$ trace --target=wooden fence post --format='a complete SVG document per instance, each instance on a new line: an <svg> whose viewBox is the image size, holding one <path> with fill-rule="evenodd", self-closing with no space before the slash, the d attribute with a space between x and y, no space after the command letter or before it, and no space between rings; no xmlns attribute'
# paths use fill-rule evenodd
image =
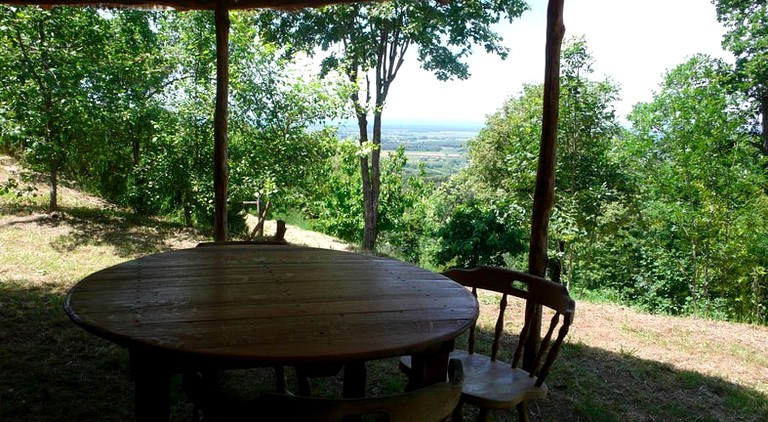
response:
<svg viewBox="0 0 768 422"><path fill-rule="evenodd" d="M563 19L564 0L550 0L548 5L543 108L542 132L535 189L529 253L528 272L533 275L546 277L549 217L554 201L556 150L559 112L560 70L560 58L562 42L565 31ZM535 311L534 324L524 351L523 368L530 370L540 342L541 320L541 307L528 303L526 307L526 315Z"/></svg>

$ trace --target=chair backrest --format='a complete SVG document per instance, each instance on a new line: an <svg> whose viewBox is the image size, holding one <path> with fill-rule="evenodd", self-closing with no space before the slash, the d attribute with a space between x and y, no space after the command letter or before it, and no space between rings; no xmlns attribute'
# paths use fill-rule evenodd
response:
<svg viewBox="0 0 768 422"><path fill-rule="evenodd" d="M226 241L202 242L197 244L196 247L222 246L229 245L287 245L288 243L284 240L279 240L271 238L267 238L258 240L238 241Z"/></svg>
<svg viewBox="0 0 768 422"><path fill-rule="evenodd" d="M339 422L349 420L358 420L364 416L381 416L385 421L396 422L436 422L446 419L457 405L461 395L463 379L462 361L451 359L449 363L449 381L435 384L413 391L388 396L365 398L335 399L307 397L266 393L256 399L254 410L258 411L259 415L270 415L266 420L283 421Z"/></svg>
<svg viewBox="0 0 768 422"><path fill-rule="evenodd" d="M205 242L197 243L197 247L215 246L228 245L247 245L251 244L256 245L285 245L289 243L285 240L286 224L284 220L277 220L276 225L276 231L273 237L264 237L247 240L231 241Z"/></svg>
<svg viewBox="0 0 768 422"><path fill-rule="evenodd" d="M528 368L530 375L538 377L535 385L541 386L544 382L551 366L555 360L572 323L575 310L575 303L564 285L546 279L510 269L485 266L467 270L461 269L448 270L442 274L471 289L473 295L478 296L478 290L494 291L501 294L489 356L495 361L498 356L505 324L505 315L510 295L552 310L552 315L547 330L541 341L540 346L533 361L533 368ZM529 339L530 329L536 316L535 307L525 307L530 311L525 316L511 364L514 369L520 367L526 343ZM468 353L475 353L476 341L476 325L470 328L468 336Z"/></svg>

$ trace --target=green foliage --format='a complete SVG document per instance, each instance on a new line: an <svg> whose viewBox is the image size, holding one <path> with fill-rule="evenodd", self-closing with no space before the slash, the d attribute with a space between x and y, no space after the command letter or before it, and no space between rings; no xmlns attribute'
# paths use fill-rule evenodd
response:
<svg viewBox="0 0 768 422"><path fill-rule="evenodd" d="M150 28L155 14L131 11L100 13L92 9L56 8L46 11L35 8L16 8L2 7L0 11L0 24L4 29L0 34L8 48L0 56L0 66L7 70L0 73L4 79L0 89L1 108L10 127L3 137L5 149L26 159L26 163L41 171L48 172L52 189L55 193L59 172L86 187L118 202L122 201L128 178L141 139L151 137L153 129L151 117L157 110L152 93L165 77L162 69L157 69L155 34ZM55 206L55 196L51 196L51 206Z"/></svg>
<svg viewBox="0 0 768 422"><path fill-rule="evenodd" d="M579 276L571 263L581 261L576 254L592 254L590 238L599 235L601 217L620 199L626 180L616 163L611 157L611 150L620 131L612 105L617 97L617 87L609 80L596 82L588 79L593 61L583 37L567 40L563 52L561 81L560 122L558 137L557 190L551 220L551 245L561 245L550 253L551 259L559 261L567 282ZM541 120L543 91L541 85L527 85L519 96L508 99L499 111L487 119L486 126L469 145L470 164L467 170L467 180L474 185L478 198L487 203L500 196L507 198L520 209L531 209L538 159L538 148L541 137ZM521 229L528 230L529 221L522 221Z"/></svg>
<svg viewBox="0 0 768 422"><path fill-rule="evenodd" d="M325 164L324 182L321 189L317 192L314 200L307 205L307 214L316 221L315 225L322 231L347 241L358 242L362 241L362 202L361 198L362 190L360 179L358 175L359 167L358 157L359 147L351 142L343 141L338 143L336 152Z"/></svg>
<svg viewBox="0 0 768 422"><path fill-rule="evenodd" d="M286 47L286 55L291 56L298 52L313 55L319 50L330 53L322 59L321 75L340 74L356 86L348 94L351 106L358 121L360 145L364 147L370 142L373 147L359 157L363 204L363 248L373 251L379 230L381 182L380 154L382 115L390 88L404 62L406 52L412 47L416 47L419 61L424 69L431 71L441 80L469 77L468 67L464 59L471 54L473 46L480 45L489 53L497 54L505 59L507 50L501 43L501 38L491 27L503 17L512 20L528 8L521 0L503 0L497 1L475 0L455 4L451 3L440 4L425 0L417 1L397 1L344 4L315 9L309 8L292 13L272 11L263 11L260 15L259 24L262 37L267 41ZM368 135L369 114L373 115L372 138Z"/></svg>
<svg viewBox="0 0 768 422"><path fill-rule="evenodd" d="M727 31L723 39L723 47L732 52L736 58L736 75L741 79L743 91L755 98L765 97L768 86L768 51L765 46L768 41L768 4L763 1L741 0L713 0L716 7L718 21L724 25Z"/></svg>
<svg viewBox="0 0 768 422"><path fill-rule="evenodd" d="M289 53L298 51L313 52L318 46L324 51L334 51L333 47L343 45L343 51L331 53L324 61L324 71L349 66L358 66L365 71L390 64L385 62L382 40L394 46L393 50L398 56L400 50L412 45L417 48L419 61L424 69L434 72L438 79L445 80L457 77L465 80L469 75L468 65L463 61L471 52L474 45L479 45L487 52L506 57L507 48L502 45L500 35L493 31L492 25L505 18L511 21L521 15L528 7L524 2L516 0L491 1L481 0L441 4L430 1L399 1L336 5L318 9L309 8L290 13L267 11L261 13L260 24L263 29L262 34L269 41L289 46Z"/></svg>
<svg viewBox="0 0 768 422"><path fill-rule="evenodd" d="M383 162L383 172L381 192L380 219L381 241L379 247L380 252L418 264L423 258L423 242L429 238L430 228L426 217L427 204L433 185L425 180L423 168L417 175L406 175L405 169L407 164L406 151L402 147L386 156ZM337 142L335 151L328 162L322 176L324 182L318 186L324 189L315 195L315 202L308 204L307 214L314 219L313 225L324 232L345 240L358 243L362 241L362 188L359 176L359 155L366 154L365 147L349 141Z"/></svg>
<svg viewBox="0 0 768 422"><path fill-rule="evenodd" d="M2 142L14 150L23 152L26 162L37 170L49 172L52 195L49 208L56 209L56 192L58 172L76 167L71 157L79 157L78 150L88 147L90 142L95 139L93 129L97 127L98 115L90 112L94 107L95 99L90 95L96 67L104 60L100 53L105 41L104 21L93 9L78 10L67 8L50 9L1 7L0 12L1 41L5 47L0 55L0 98L3 104L3 118L11 121L16 133Z"/></svg>
<svg viewBox="0 0 768 422"><path fill-rule="evenodd" d="M20 183L16 178L10 178L0 184L0 196L10 197L16 200L22 200L37 197L38 195L36 187L30 184Z"/></svg>
<svg viewBox="0 0 768 422"><path fill-rule="evenodd" d="M543 91L541 85L525 85L519 97L508 99L498 111L488 117L485 125L476 138L468 142L469 166L466 172L471 181L478 183L480 190L493 197L498 191L515 199L518 204L532 205L532 200L538 156L538 143L541 137L541 116Z"/></svg>
<svg viewBox="0 0 768 422"><path fill-rule="evenodd" d="M493 204L487 205L470 198L454 207L445 223L439 227L436 234L439 238L439 250L435 258L438 266L444 266L470 268L481 265L506 266L507 258L523 252L527 245L525 233L521 229L521 220L524 213L515 207Z"/></svg>
<svg viewBox="0 0 768 422"><path fill-rule="evenodd" d="M630 117L631 129L625 132L618 126L611 103L617 98L617 90L610 80L590 81L592 61L584 39L568 40L563 51L561 83L561 114L558 152L556 201L550 220L551 259L561 263L563 279L576 289L616 298L655 312L675 314L690 313L708 317L766 322L765 238L768 231L765 215L765 164L757 137L751 129L753 114L748 97L732 92L733 70L725 63L697 55L669 72L651 103L637 105ZM521 209L530 209L540 134L541 86L525 86L520 95L509 99L498 112L489 117L485 128L469 144L470 166L457 181L475 202L468 211L458 206L452 220L465 222L441 229L456 235L455 248L441 261L488 246L473 240L472 223L487 227L487 210L500 196ZM458 265L476 265L478 259L463 259ZM527 230L527 219L519 219L516 228ZM503 263L501 250L497 244L495 263Z"/></svg>
<svg viewBox="0 0 768 422"><path fill-rule="evenodd" d="M427 181L424 165L419 165L417 174L406 175L408 160L405 154L405 148L401 146L395 152L388 155L384 163L382 183L380 224L382 239L378 250L417 264L422 261L424 239L430 237L430 227L427 223L427 200L434 187L432 183Z"/></svg>
<svg viewBox="0 0 768 422"><path fill-rule="evenodd" d="M3 149L23 155L37 170L50 172L53 185L59 171L86 188L122 205L128 205L141 214L159 213L176 216L188 225L208 225L212 217L212 120L215 92L215 34L212 12L194 12L179 14L131 11L96 12L90 9L56 8L46 12L36 8L1 7L0 12L0 37L9 48L0 52L0 124ZM281 50L257 40L253 13L232 13L231 60L231 90L229 128L232 184L230 207L236 215L243 200L252 199L256 192L269 193L276 210L302 206L317 189L330 149L331 130L322 129L323 121L345 115L347 90L342 83L304 77L303 70L280 58Z"/></svg>
<svg viewBox="0 0 768 422"><path fill-rule="evenodd" d="M651 257L658 269L674 275L672 279L638 265L634 274L651 275L647 286L637 286L650 292L648 300L672 312L690 311L707 315L721 315L765 321L765 299L762 279L753 272L765 267L763 256L753 253L754 248L762 249L761 241L768 232L764 217L765 193L761 187L766 183L762 158L755 148L754 135L749 132L746 123L749 118L743 98L730 92L728 85L730 70L726 64L705 56L695 56L668 73L660 91L651 103L638 105L630 117L634 127L624 164L640 185L640 211L643 219L636 222L651 235L639 242L646 248L657 238L656 255Z"/></svg>

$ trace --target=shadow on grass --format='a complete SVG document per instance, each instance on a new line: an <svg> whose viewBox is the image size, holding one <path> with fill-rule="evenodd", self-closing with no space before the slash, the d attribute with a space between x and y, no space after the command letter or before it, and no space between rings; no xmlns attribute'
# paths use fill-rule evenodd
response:
<svg viewBox="0 0 768 422"><path fill-rule="evenodd" d="M540 413L537 420L640 421L764 421L768 411L768 397L763 393L728 381L718 377L676 368L666 363L638 358L629 353L616 353L579 344L566 344L548 379L550 394L547 399L531 406L532 411Z"/></svg>
<svg viewBox="0 0 768 422"><path fill-rule="evenodd" d="M133 421L133 385L130 377L126 351L81 329L69 320L62 308L64 298L59 285L38 285L26 280L13 281L1 280L0 287L0 420L17 421ZM550 394L547 399L532 403L530 408L535 421L762 421L768 413L768 397L761 393L713 376L677 369L664 363L636 358L630 352L614 353L580 344L566 344L548 380ZM391 359L369 364L369 394L389 394L402 387L403 379L397 368L397 361ZM191 414L191 408L176 380L172 389L173 421L187 421ZM315 391L330 395L340 390L341 382L337 377L313 380ZM495 411L493 415L496 421L518 420L513 412ZM118 231L119 217L109 217L98 224L113 224ZM95 241L84 231L78 231L84 241ZM468 405L466 420L471 420L472 410ZM272 378L262 376L263 382L272 383ZM506 345L505 351L511 351L513 347Z"/></svg>
<svg viewBox="0 0 768 422"><path fill-rule="evenodd" d="M27 281L3 281L0 285L0 385L0 421L133 421L133 386L129 372L127 351L89 333L72 323L63 310L64 297L57 285L30 287ZM184 398L179 385L174 385L174 421L186 421L191 414L191 408Z"/></svg>
<svg viewBox="0 0 768 422"><path fill-rule="evenodd" d="M199 233L180 224L137 215L127 211L86 207L61 207L60 212L55 214L40 214L33 221L39 226L55 227L66 223L70 228L69 232L51 240L53 248L61 252L70 252L80 247L91 246L110 246L114 248L115 254L121 257L133 257L166 251L174 247L166 242L170 239L202 237ZM7 223L11 225L21 223Z"/></svg>

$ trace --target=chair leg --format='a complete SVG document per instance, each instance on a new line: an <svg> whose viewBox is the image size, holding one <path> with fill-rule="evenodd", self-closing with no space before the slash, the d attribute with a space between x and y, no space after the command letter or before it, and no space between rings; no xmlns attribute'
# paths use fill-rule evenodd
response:
<svg viewBox="0 0 768 422"><path fill-rule="evenodd" d="M527 403L525 401L521 402L516 406L518 414L518 418L520 422L529 422L529 418L528 409Z"/></svg>
<svg viewBox="0 0 768 422"><path fill-rule="evenodd" d="M343 392L343 398L361 398L365 396L367 377L367 369L364 361L362 362L352 362L345 364L344 369Z"/></svg>
<svg viewBox="0 0 768 422"><path fill-rule="evenodd" d="M313 378L329 377L337 375L344 366L340 364L314 365L298 365L294 367L297 379L299 394L307 397L311 396L311 385L310 380Z"/></svg>
<svg viewBox="0 0 768 422"><path fill-rule="evenodd" d="M204 421L206 417L202 409L204 405L200 404L207 399L215 389L218 376L217 372L209 371L202 372L184 372L182 380L184 391L187 396L192 403L193 407L190 422L199 422Z"/></svg>
<svg viewBox="0 0 768 422"><path fill-rule="evenodd" d="M478 414L477 421L480 422L490 422L490 412L488 409L484 408L480 408Z"/></svg>
<svg viewBox="0 0 768 422"><path fill-rule="evenodd" d="M296 367L296 378L298 389L299 395L307 397L312 397L312 392L310 378L300 367Z"/></svg>
<svg viewBox="0 0 768 422"><path fill-rule="evenodd" d="M463 407L464 403L460 400L457 404L452 413L451 417L451 421L454 422L462 422L463 420Z"/></svg>
<svg viewBox="0 0 768 422"><path fill-rule="evenodd" d="M287 383L287 379L284 366L274 366L275 377L276 385L276 389L278 393L285 394L288 392Z"/></svg>
<svg viewBox="0 0 768 422"><path fill-rule="evenodd" d="M305 377L299 377L297 380L298 385L299 395L307 397L311 397L312 395L311 383L309 378Z"/></svg>

